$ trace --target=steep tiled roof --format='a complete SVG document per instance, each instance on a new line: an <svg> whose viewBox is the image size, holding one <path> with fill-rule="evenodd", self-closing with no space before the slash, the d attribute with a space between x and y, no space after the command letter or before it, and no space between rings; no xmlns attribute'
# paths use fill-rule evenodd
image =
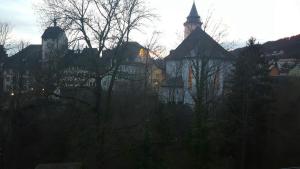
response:
<svg viewBox="0 0 300 169"><path fill-rule="evenodd" d="M124 61L131 62L135 60L135 59L139 54L140 49L144 48L143 46L136 42L127 42L119 47L119 51L118 53L123 57ZM104 51L103 58L105 60L110 60L112 56L113 56L116 49L112 49L114 50L110 50Z"/></svg>
<svg viewBox="0 0 300 169"><path fill-rule="evenodd" d="M203 55L204 54L211 55L208 57L215 58L229 59L233 56L227 51L219 44L205 32L199 27L197 27L177 48L173 51L171 51L170 55L166 57L166 60L173 60L182 59L186 57L190 57L191 53L191 51L197 47L200 53L201 51Z"/></svg>
<svg viewBox="0 0 300 169"><path fill-rule="evenodd" d="M12 56L7 58L7 60L5 63L4 67L7 69L7 68L16 69L22 70L25 69L29 70L37 68L40 64L41 61L42 49L41 45L29 45L29 46Z"/></svg>
<svg viewBox="0 0 300 169"><path fill-rule="evenodd" d="M140 49L144 48L143 46L136 42L128 42L128 43L121 47L121 52L123 57L126 57L128 62L131 62L135 60L135 59L139 54Z"/></svg>
<svg viewBox="0 0 300 169"><path fill-rule="evenodd" d="M86 70L94 71L99 65L100 58L99 58L97 49L92 49L86 48L81 52L77 52L70 50L63 58L63 63L64 67L73 67L73 66L82 68Z"/></svg>

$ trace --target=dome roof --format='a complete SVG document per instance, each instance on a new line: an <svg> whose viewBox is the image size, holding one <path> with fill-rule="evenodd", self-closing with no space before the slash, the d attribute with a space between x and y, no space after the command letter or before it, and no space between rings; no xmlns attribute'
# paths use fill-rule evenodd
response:
<svg viewBox="0 0 300 169"><path fill-rule="evenodd" d="M52 26L54 27L48 27L45 31L42 36L42 39L46 40L49 39L55 39L59 37L59 35L60 37L63 32L64 34L64 30L57 26Z"/></svg>

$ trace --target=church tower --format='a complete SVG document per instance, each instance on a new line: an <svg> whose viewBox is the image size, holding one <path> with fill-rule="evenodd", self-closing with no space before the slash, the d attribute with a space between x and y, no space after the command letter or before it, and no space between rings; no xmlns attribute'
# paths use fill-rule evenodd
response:
<svg viewBox="0 0 300 169"><path fill-rule="evenodd" d="M42 62L47 64L48 63L53 61L63 56L66 52L68 48L68 40L65 33L61 28L57 26L56 19L54 22L54 26L51 26L46 29L42 36Z"/></svg>
<svg viewBox="0 0 300 169"><path fill-rule="evenodd" d="M188 17L187 16L187 20L184 24L184 38L187 38L190 34L191 33L198 27L202 28L201 27L202 25L201 19L199 15L196 7L195 3L194 1L192 8Z"/></svg>

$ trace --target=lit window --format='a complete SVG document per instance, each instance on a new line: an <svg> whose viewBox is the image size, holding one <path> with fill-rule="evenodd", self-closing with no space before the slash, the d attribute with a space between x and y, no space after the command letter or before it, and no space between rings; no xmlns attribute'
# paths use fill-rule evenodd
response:
<svg viewBox="0 0 300 169"><path fill-rule="evenodd" d="M145 57L146 55L146 53L144 49L142 47L139 52L139 56L141 57Z"/></svg>

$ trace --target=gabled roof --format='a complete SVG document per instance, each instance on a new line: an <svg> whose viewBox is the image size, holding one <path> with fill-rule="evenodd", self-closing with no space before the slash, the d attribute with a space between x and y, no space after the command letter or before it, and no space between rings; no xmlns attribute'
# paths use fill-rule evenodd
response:
<svg viewBox="0 0 300 169"><path fill-rule="evenodd" d="M4 65L4 69L25 70L34 71L39 69L40 67L41 69L42 61L42 49L41 45L31 45L14 55L10 57L8 57ZM99 58L97 49L91 49L87 48L80 52L76 52L72 50L69 50L60 61L63 64L64 68L71 67L79 67L83 68L87 70L93 70L97 68L99 63L100 58Z"/></svg>
<svg viewBox="0 0 300 169"><path fill-rule="evenodd" d="M166 57L166 60L174 60L183 59L186 57L191 57L191 51L197 47L200 53L203 54L209 55L209 57L214 58L229 59L233 56L219 44L205 32L199 27L197 27L177 48L173 51L171 51L170 55Z"/></svg>
<svg viewBox="0 0 300 169"><path fill-rule="evenodd" d="M140 49L144 48L143 46L136 42L129 42L125 44L121 47L121 52L119 53L122 53L123 57L126 57L128 62L130 62L134 61L137 56L139 55Z"/></svg>

